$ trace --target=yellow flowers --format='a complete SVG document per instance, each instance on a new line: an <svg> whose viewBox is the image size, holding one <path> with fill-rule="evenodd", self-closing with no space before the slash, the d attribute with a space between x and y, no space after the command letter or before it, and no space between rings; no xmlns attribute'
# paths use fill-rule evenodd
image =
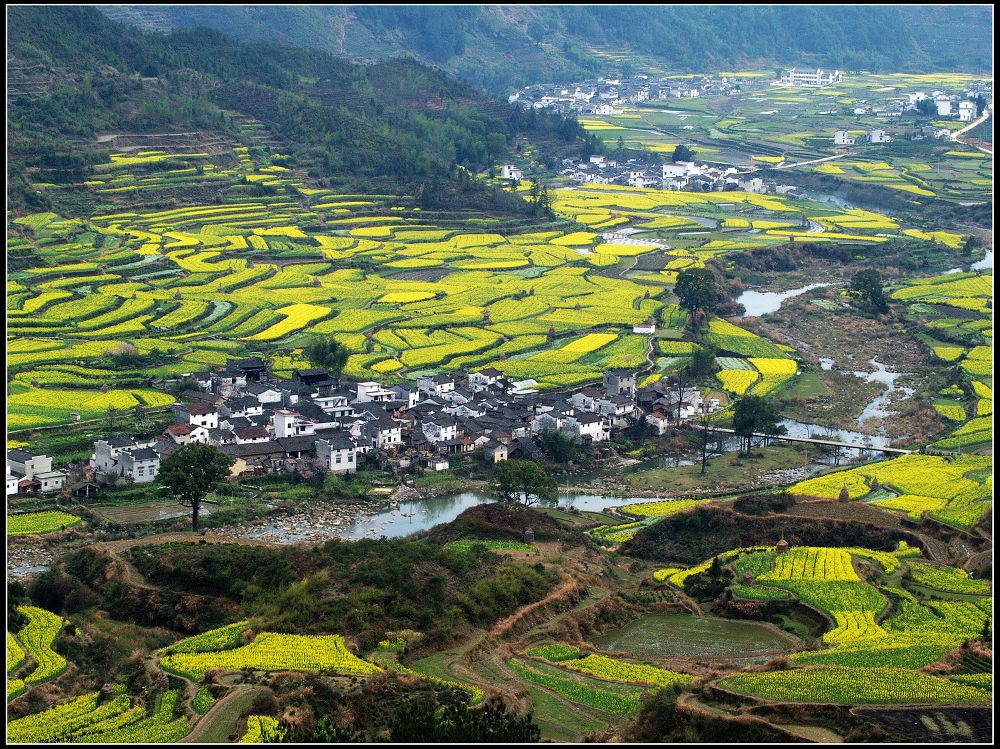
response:
<svg viewBox="0 0 1000 749"><path fill-rule="evenodd" d="M918 672L893 668L812 667L788 671L737 674L721 681L721 687L782 702L802 702L848 704L887 704L924 703L959 704L986 703L991 701L991 691L977 689Z"/></svg>
<svg viewBox="0 0 1000 749"><path fill-rule="evenodd" d="M317 320L324 318L330 314L330 308L311 304L294 304L276 310L279 313L285 315L285 319L273 325L256 335L250 336L250 340L262 340L266 341L279 339L291 333L305 328Z"/></svg>
<svg viewBox="0 0 1000 749"><path fill-rule="evenodd" d="M239 739L239 743L273 743L284 735L284 730L280 728L279 721L273 717L261 715L252 715L247 718L247 729L245 734Z"/></svg>
<svg viewBox="0 0 1000 749"><path fill-rule="evenodd" d="M716 375L723 388L738 395L744 395L757 380L759 376L757 372L751 370L737 369L724 369L719 371Z"/></svg>
<svg viewBox="0 0 1000 749"><path fill-rule="evenodd" d="M843 549L816 547L795 547L787 552L776 556L774 571L761 576L760 580L787 580L800 579L826 581L855 581L860 580L852 566L850 553Z"/></svg>
<svg viewBox="0 0 1000 749"><path fill-rule="evenodd" d="M685 684L691 681L692 676L649 665L623 662L603 655L591 654L583 658L561 661L559 666L613 681L646 683L655 686L670 686L674 684Z"/></svg>
<svg viewBox="0 0 1000 749"><path fill-rule="evenodd" d="M45 534L57 531L77 525L82 522L80 517L60 511L45 511L41 512L12 515L7 516L7 535Z"/></svg>
<svg viewBox="0 0 1000 749"><path fill-rule="evenodd" d="M362 660L347 650L342 637L336 635L314 636L283 634L265 632L258 635L253 642L245 646L219 652L191 653L179 653L165 656L160 663L165 669L198 680L209 670L215 668L236 671L246 668L269 671L282 670L317 671L327 669L343 674L371 674L381 670L377 666Z"/></svg>

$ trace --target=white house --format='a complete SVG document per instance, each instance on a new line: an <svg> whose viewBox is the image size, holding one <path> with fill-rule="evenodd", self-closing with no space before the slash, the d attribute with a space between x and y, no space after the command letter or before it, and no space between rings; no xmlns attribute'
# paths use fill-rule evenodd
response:
<svg viewBox="0 0 1000 749"><path fill-rule="evenodd" d="M280 409L272 413L270 430L276 439L315 434L315 423L295 411Z"/></svg>
<svg viewBox="0 0 1000 749"><path fill-rule="evenodd" d="M358 382L357 389L357 395L356 402L388 402L394 400L396 395L393 391L383 387L380 382Z"/></svg>
<svg viewBox="0 0 1000 749"><path fill-rule="evenodd" d="M26 450L18 449L10 449L7 454L7 464L8 472L20 478L33 479L39 474L52 471L52 461L50 457L42 455L36 456Z"/></svg>
<svg viewBox="0 0 1000 749"><path fill-rule="evenodd" d="M656 325L651 320L644 323L633 325L633 334L650 335L655 334L656 330Z"/></svg>
<svg viewBox="0 0 1000 749"><path fill-rule="evenodd" d="M766 188L763 179L760 177L754 177L747 180L741 180L737 182L741 190L749 193L762 194L766 192Z"/></svg>
<svg viewBox="0 0 1000 749"><path fill-rule="evenodd" d="M421 430L429 441L433 443L441 442L457 438L457 423L451 416L435 416L421 423Z"/></svg>
<svg viewBox="0 0 1000 749"><path fill-rule="evenodd" d="M468 380L470 387L475 393L486 389L490 386L497 384L504 376L502 372L494 368L490 367L470 374Z"/></svg>
<svg viewBox="0 0 1000 749"><path fill-rule="evenodd" d="M439 374L438 375L421 377L418 380L418 390L432 396L439 396L455 389L455 380L451 375Z"/></svg>
<svg viewBox="0 0 1000 749"><path fill-rule="evenodd" d="M33 481L37 482L39 491L43 493L58 491L63 488L66 478L66 473L58 471L52 471L40 472L35 474Z"/></svg>
<svg viewBox="0 0 1000 749"><path fill-rule="evenodd" d="M887 134L885 130L879 129L875 129L870 132L868 138L869 142L874 144L883 143L892 143L892 137Z"/></svg>
<svg viewBox="0 0 1000 749"><path fill-rule="evenodd" d="M18 478L11 473L10 464L7 465L6 486L6 495L10 496L18 494Z"/></svg>
<svg viewBox="0 0 1000 749"><path fill-rule="evenodd" d="M960 121L970 122L975 119L977 108L975 103L971 101L960 101L958 107Z"/></svg>
<svg viewBox="0 0 1000 749"><path fill-rule="evenodd" d="M786 85L817 86L823 86L842 82L843 78L843 74L838 70L831 71L822 69L808 70L802 70L795 68L788 70L782 70L780 75L779 82Z"/></svg>
<svg viewBox="0 0 1000 749"><path fill-rule="evenodd" d="M356 461L357 447L353 440L345 434L335 434L327 438L318 439L315 444L316 454L325 467L331 472L337 474L355 473L357 469Z"/></svg>
<svg viewBox="0 0 1000 749"><path fill-rule="evenodd" d="M564 431L579 441L596 443L609 440L611 435L609 422L599 415L591 413L581 413L571 416L567 416L564 421Z"/></svg>
<svg viewBox="0 0 1000 749"><path fill-rule="evenodd" d="M174 406L174 412L178 422L188 424L192 426L201 426L211 429L217 429L219 425L219 407L201 402L196 402L186 405L179 404Z"/></svg>
<svg viewBox="0 0 1000 749"><path fill-rule="evenodd" d="M99 473L110 473L115 472L120 454L125 449L137 447L136 441L130 437L111 437L100 439L94 442L94 451L88 464Z"/></svg>
<svg viewBox="0 0 1000 749"><path fill-rule="evenodd" d="M952 113L952 104L951 99L943 98L936 99L937 112L938 116L950 116Z"/></svg>
<svg viewBox="0 0 1000 749"><path fill-rule="evenodd" d="M159 454L148 445L140 446L130 437L112 437L95 441L93 453L90 460L90 466L99 472L112 477L128 479L135 483L150 483L154 481L160 466ZM196 428L205 431L207 436L207 428L201 427Z"/></svg>
<svg viewBox="0 0 1000 749"><path fill-rule="evenodd" d="M847 130L838 130L835 132L834 141L836 146L850 146L855 144L855 140Z"/></svg>
<svg viewBox="0 0 1000 749"><path fill-rule="evenodd" d="M511 164L504 164L501 168L500 176L504 179L509 179L519 183L523 178L523 174L521 169Z"/></svg>

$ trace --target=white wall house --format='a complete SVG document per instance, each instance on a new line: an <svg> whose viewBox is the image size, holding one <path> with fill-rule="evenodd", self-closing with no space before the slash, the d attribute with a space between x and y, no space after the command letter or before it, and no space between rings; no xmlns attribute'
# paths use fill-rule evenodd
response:
<svg viewBox="0 0 1000 749"><path fill-rule="evenodd" d="M388 402L394 400L396 396L393 391L383 387L380 382L358 382L357 389L357 402Z"/></svg>
<svg viewBox="0 0 1000 749"><path fill-rule="evenodd" d="M42 455L36 456L26 450L18 449L10 449L7 454L7 462L8 472L20 478L34 479L37 474L52 471L52 461L50 457Z"/></svg>
<svg viewBox="0 0 1000 749"><path fill-rule="evenodd" d="M970 122L974 120L975 118L977 108L975 103L971 101L961 101L958 106L959 118L961 121Z"/></svg>
<svg viewBox="0 0 1000 749"><path fill-rule="evenodd" d="M521 169L511 164L502 164L500 175L502 179L509 179L519 183L523 178L523 174Z"/></svg>
<svg viewBox="0 0 1000 749"><path fill-rule="evenodd" d="M892 137L888 135L886 131L881 129L875 129L870 132L868 138L869 142L874 144L885 143L892 143Z"/></svg>
<svg viewBox="0 0 1000 749"><path fill-rule="evenodd" d="M10 496L18 494L18 477L12 474L10 464L7 465L6 486L6 495Z"/></svg>
<svg viewBox="0 0 1000 749"><path fill-rule="evenodd" d="M344 434L335 434L326 439L318 439L315 444L316 453L318 458L329 471L336 474L354 473L357 469L356 460L357 449L354 441Z"/></svg>
<svg viewBox="0 0 1000 749"><path fill-rule="evenodd" d="M937 112L938 116L950 116L952 113L952 103L950 99L940 98L936 100Z"/></svg>
<svg viewBox="0 0 1000 749"><path fill-rule="evenodd" d="M855 140L847 130L836 130L834 137L834 142L836 146L850 146L855 144Z"/></svg>
<svg viewBox="0 0 1000 749"><path fill-rule="evenodd" d="M793 68L789 70L782 70L780 75L779 82L786 85L817 86L823 86L832 84L842 82L843 78L843 74L838 70L831 71L822 69L808 70Z"/></svg>

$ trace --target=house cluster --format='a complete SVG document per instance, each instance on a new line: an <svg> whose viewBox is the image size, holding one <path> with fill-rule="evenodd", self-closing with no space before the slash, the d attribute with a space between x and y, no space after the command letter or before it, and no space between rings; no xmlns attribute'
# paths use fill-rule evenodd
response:
<svg viewBox="0 0 1000 749"><path fill-rule="evenodd" d="M956 94L942 91L922 91L910 92L887 102L869 105L865 100L855 102L852 109L854 116L869 115L886 118L928 114L934 117L956 119L963 122L970 122L976 119L978 112L977 97L984 96L991 107L992 99L991 85L987 83L975 82L966 90ZM948 131L942 128L936 128L933 133L924 131L930 128L917 128L916 137L944 137L935 133Z"/></svg>
<svg viewBox="0 0 1000 749"><path fill-rule="evenodd" d="M779 77L771 85L792 86L826 86L842 82L844 78L843 73L839 70L808 69L793 68L780 71Z"/></svg>
<svg viewBox="0 0 1000 749"><path fill-rule="evenodd" d="M878 144L891 143L894 138L883 129L878 128L870 130L865 136L868 143L873 144ZM834 146L852 146L856 144L856 139L848 130L837 130L834 134Z"/></svg>
<svg viewBox="0 0 1000 749"><path fill-rule="evenodd" d="M721 191L741 191L761 193L789 194L794 188L773 183L747 173L729 165L717 165L687 161L659 164L638 157L620 161L608 156L592 155L586 160L579 161L572 159L563 160L560 174L579 184L618 184L636 187L651 187L661 189L704 192Z"/></svg>
<svg viewBox="0 0 1000 749"><path fill-rule="evenodd" d="M305 476L319 472L341 474L356 473L359 463L370 462L397 473L413 468L444 471L454 457L475 453L489 464L513 458L541 459L538 437L546 430L558 431L583 445L597 445L636 420L646 420L660 435L672 423L721 408L716 398L705 402L696 388L679 389L660 383L638 389L634 371L606 372L601 386L588 387L570 394L532 392L529 382L513 382L497 369L424 376L415 385L341 381L330 377L325 369L295 370L290 380L280 381L271 376L260 359L232 360L222 372L194 374L200 389L185 391L172 409L176 421L154 440L143 444L128 436L112 436L96 440L92 457L79 483L87 486L85 496L100 483L148 483L155 480L162 459L185 444L211 444L234 459L232 475L295 472ZM51 459L18 450L8 451L8 475L26 476L35 491L46 493L61 490L67 474L51 471ZM19 481L15 490L33 490Z"/></svg>
<svg viewBox="0 0 1000 749"><path fill-rule="evenodd" d="M640 74L625 78L598 78L565 85L555 84L537 84L525 87L509 97L510 103L517 103L525 108L548 109L570 115L611 115L622 114L625 106L639 104L643 102L696 97L705 94L722 94L739 92L760 84L755 79L747 77L719 76L705 76L698 78L673 79Z"/></svg>

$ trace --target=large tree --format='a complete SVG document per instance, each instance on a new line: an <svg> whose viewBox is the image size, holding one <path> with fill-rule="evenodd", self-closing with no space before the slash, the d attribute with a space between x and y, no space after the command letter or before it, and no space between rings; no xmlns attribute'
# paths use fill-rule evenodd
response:
<svg viewBox="0 0 1000 749"><path fill-rule="evenodd" d="M674 163L681 162L689 162L694 160L694 151L689 147L683 144L679 144L675 148L672 154L672 160Z"/></svg>
<svg viewBox="0 0 1000 749"><path fill-rule="evenodd" d="M848 289L849 293L861 307L873 310L877 313L883 313L889 310L888 303L884 293L881 274L876 269L867 269L859 271L853 275Z"/></svg>
<svg viewBox="0 0 1000 749"><path fill-rule="evenodd" d="M558 463L564 463L573 459L576 453L576 443L571 437L555 430L546 429L542 431L539 437L539 442L542 449L552 460Z"/></svg>
<svg viewBox="0 0 1000 749"><path fill-rule="evenodd" d="M749 395L738 399L734 405L733 428L735 434L741 439L741 450L744 454L749 453L752 437L756 433L770 435L778 435L785 434L787 430L779 424L781 417L774 409L770 403L760 396Z"/></svg>
<svg viewBox="0 0 1000 749"><path fill-rule="evenodd" d="M522 502L526 505L535 504L542 500L556 499L558 495L558 484L538 463L528 460L509 460L497 463L492 472L492 487L503 501L513 503Z"/></svg>
<svg viewBox="0 0 1000 749"><path fill-rule="evenodd" d="M157 479L158 483L167 488L182 506L190 507L192 511L192 529L197 530L201 502L211 489L220 481L226 478L234 461L213 446L200 444L189 444L180 448L162 461Z"/></svg>
<svg viewBox="0 0 1000 749"><path fill-rule="evenodd" d="M685 269L679 273L675 287L673 292L678 296L680 307L689 313L689 320L695 329L701 327L705 317L716 311L720 306L724 298L720 290L717 278L713 272L706 268Z"/></svg>
<svg viewBox="0 0 1000 749"><path fill-rule="evenodd" d="M331 338L315 338L303 347L303 355L316 367L321 367L326 369L330 375L339 376L347 362L348 354L347 349L340 345L335 339Z"/></svg>

